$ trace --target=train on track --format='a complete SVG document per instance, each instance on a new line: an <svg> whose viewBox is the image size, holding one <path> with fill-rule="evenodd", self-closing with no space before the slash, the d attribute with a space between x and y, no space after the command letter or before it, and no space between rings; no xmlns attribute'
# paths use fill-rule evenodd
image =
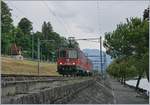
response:
<svg viewBox="0 0 150 105"><path fill-rule="evenodd" d="M87 58L89 57L86 57L84 53L78 48L59 48L57 51L57 72L60 74L64 75L79 76L88 76L92 75L93 64L92 63L90 59Z"/></svg>

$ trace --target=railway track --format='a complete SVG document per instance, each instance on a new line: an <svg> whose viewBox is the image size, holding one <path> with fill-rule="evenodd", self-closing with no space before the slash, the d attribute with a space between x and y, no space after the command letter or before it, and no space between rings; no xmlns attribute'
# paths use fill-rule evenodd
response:
<svg viewBox="0 0 150 105"><path fill-rule="evenodd" d="M43 75L37 76L39 75L23 75L9 74L1 74L1 81L19 81L32 80L43 80L43 79L47 80L45 79L50 80L60 80L65 77L61 76L55 76Z"/></svg>
<svg viewBox="0 0 150 105"><path fill-rule="evenodd" d="M16 83L20 83L33 82L37 82L48 81L46 82L55 81L64 81L76 79L87 78L85 77L71 77L57 76L42 75L41 76L35 75L23 75L9 74L1 74L1 81L2 85L4 83L10 83L11 84Z"/></svg>

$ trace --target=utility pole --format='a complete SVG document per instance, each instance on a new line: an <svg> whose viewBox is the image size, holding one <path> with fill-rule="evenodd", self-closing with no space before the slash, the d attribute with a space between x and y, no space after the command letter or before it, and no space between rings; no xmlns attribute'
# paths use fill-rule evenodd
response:
<svg viewBox="0 0 150 105"><path fill-rule="evenodd" d="M106 56L106 51L104 54L104 60L103 58L104 62L104 68L103 69L105 70L104 73L104 79L106 79L106 70L107 63L106 59L107 61Z"/></svg>
<svg viewBox="0 0 150 105"><path fill-rule="evenodd" d="M40 64L40 41L38 37L38 76L39 76Z"/></svg>
<svg viewBox="0 0 150 105"><path fill-rule="evenodd" d="M104 53L104 69L106 69L106 53Z"/></svg>
<svg viewBox="0 0 150 105"><path fill-rule="evenodd" d="M102 62L102 39L100 35L100 60L101 72L101 73L103 77L103 73Z"/></svg>
<svg viewBox="0 0 150 105"><path fill-rule="evenodd" d="M34 36L32 32L32 59L34 59Z"/></svg>
<svg viewBox="0 0 150 105"><path fill-rule="evenodd" d="M55 40L40 40L38 37L38 50L37 48L38 54L38 75L39 77L40 69L40 59L41 61L40 57L41 59L40 55L41 57L40 52L43 52L39 50L41 49L40 48L42 41L49 41L50 42Z"/></svg>

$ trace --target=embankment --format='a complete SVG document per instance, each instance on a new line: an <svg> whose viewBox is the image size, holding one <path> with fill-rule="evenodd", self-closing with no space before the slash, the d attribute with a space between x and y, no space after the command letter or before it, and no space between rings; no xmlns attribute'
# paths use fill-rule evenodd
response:
<svg viewBox="0 0 150 105"><path fill-rule="evenodd" d="M85 104L92 103L101 103L105 104L109 103L113 103L113 96L111 92L111 89L100 80L101 79L90 77L86 77L82 78L78 77L73 79L71 79L64 81L59 81L47 82L49 81L36 82L28 84L29 83L23 84L18 84L21 86L13 86L14 90L20 90L20 93L14 92L14 94L3 94L1 99L3 100L0 102L7 104L55 104L78 103L87 103ZM2 91L6 91L3 93L7 93L7 89L4 89L8 86L4 87L6 86L2 87ZM87 100L90 100L88 101L84 100L88 97L84 97L87 93L89 97ZM77 97L82 97L78 99ZM8 89L9 91L11 90L9 89ZM22 87L20 88L17 87Z"/></svg>

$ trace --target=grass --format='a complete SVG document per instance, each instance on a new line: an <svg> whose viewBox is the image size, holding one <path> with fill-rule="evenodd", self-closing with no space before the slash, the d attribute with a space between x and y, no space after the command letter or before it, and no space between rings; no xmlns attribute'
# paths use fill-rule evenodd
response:
<svg viewBox="0 0 150 105"><path fill-rule="evenodd" d="M2 60L1 66L2 66L1 74L16 74L31 75L38 75L38 63L36 61L22 60L17 60L13 58L4 57L3 56L1 60ZM55 71L57 70L57 66L56 63L52 63L54 64L50 63L40 62L40 75L47 75L56 76L60 75Z"/></svg>

